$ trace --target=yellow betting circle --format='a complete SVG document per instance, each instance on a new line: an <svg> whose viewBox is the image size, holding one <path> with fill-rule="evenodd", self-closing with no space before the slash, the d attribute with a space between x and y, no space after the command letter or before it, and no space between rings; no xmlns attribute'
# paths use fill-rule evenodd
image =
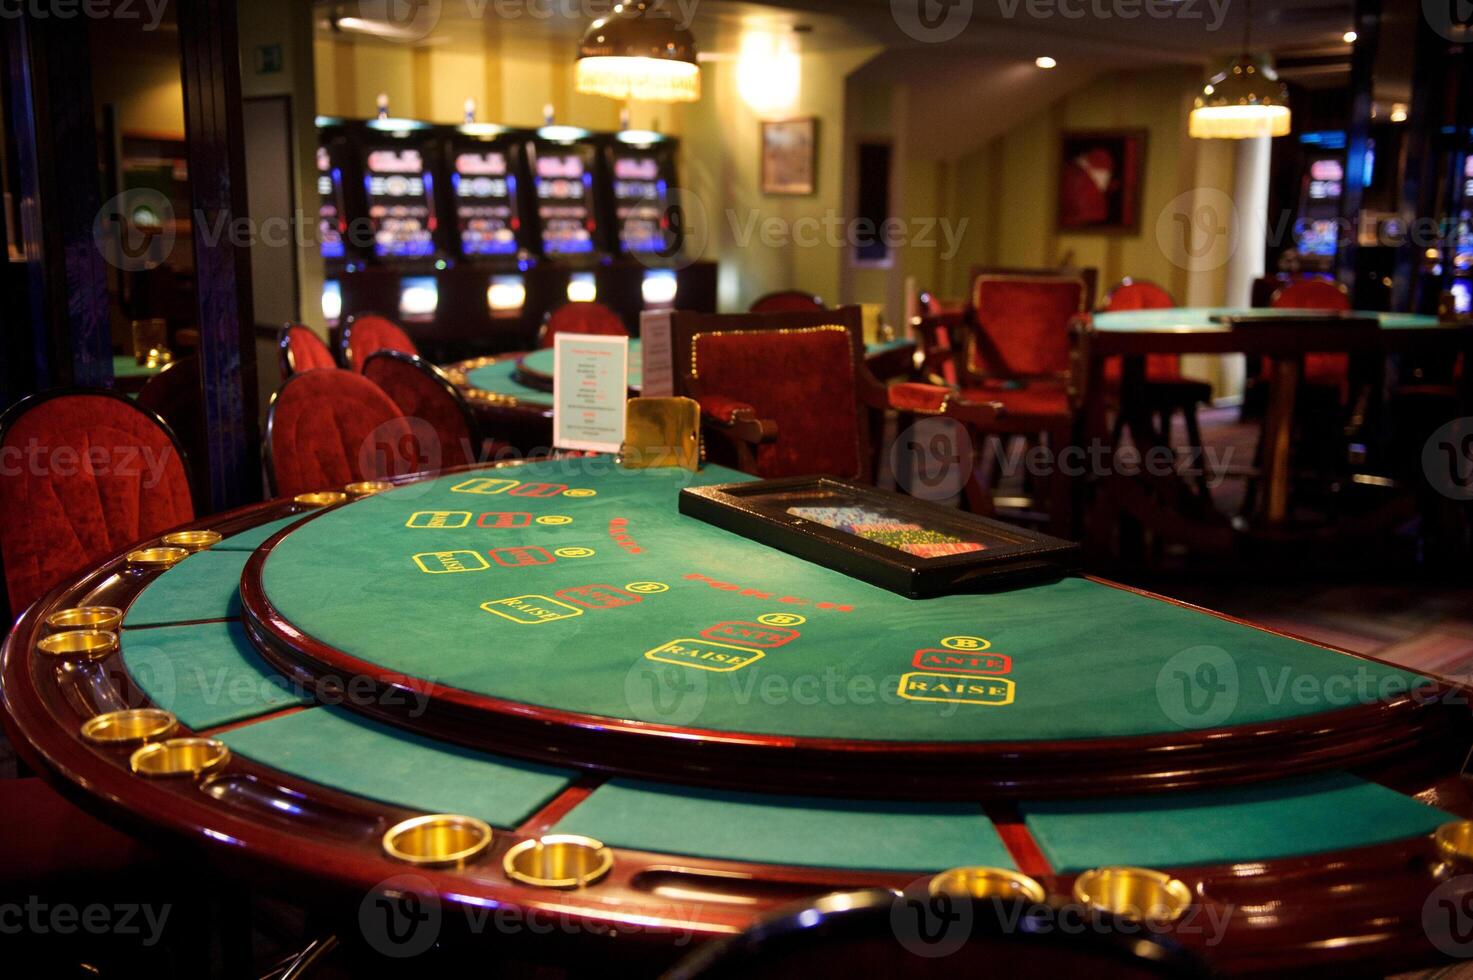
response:
<svg viewBox="0 0 1473 980"><path fill-rule="evenodd" d="M593 556L595 553L594 549L583 547L563 547L555 550L554 554L559 557L566 558L580 558Z"/></svg>
<svg viewBox="0 0 1473 980"><path fill-rule="evenodd" d="M985 650L991 647L991 642L981 637L961 635L947 637L941 640L941 645L946 648L955 650L972 652Z"/></svg>
<svg viewBox="0 0 1473 980"><path fill-rule="evenodd" d="M625 590L632 593L641 594L654 594L668 591L669 586L663 583L648 581L626 583Z"/></svg>
<svg viewBox="0 0 1473 980"><path fill-rule="evenodd" d="M788 627L801 625L806 623L806 617L797 614L787 613L770 613L758 616L757 621L765 625Z"/></svg>
<svg viewBox="0 0 1473 980"><path fill-rule="evenodd" d="M596 490L587 488L574 488L563 491L564 496L576 498L583 498L595 496L597 492Z"/></svg>
<svg viewBox="0 0 1473 980"><path fill-rule="evenodd" d="M537 523L543 525L564 525L572 523L573 518L563 515L544 515L536 518Z"/></svg>

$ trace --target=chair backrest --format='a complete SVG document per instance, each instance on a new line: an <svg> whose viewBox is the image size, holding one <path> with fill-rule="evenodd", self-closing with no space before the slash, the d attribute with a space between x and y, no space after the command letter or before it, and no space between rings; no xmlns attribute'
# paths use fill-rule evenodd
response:
<svg viewBox="0 0 1473 980"><path fill-rule="evenodd" d="M351 482L380 479L422 470L422 456L414 430L392 399L369 379L342 369L323 368L292 375L274 395L268 413L265 446L267 473L276 494L283 496L340 487Z"/></svg>
<svg viewBox="0 0 1473 980"><path fill-rule="evenodd" d="M1098 268L1089 266L1077 267L1065 264L1050 267L973 266L970 270L970 280L974 285L977 278L983 276L1050 277L1065 276L1077 278L1083 281L1085 288L1084 304L1086 309L1093 308L1098 287Z"/></svg>
<svg viewBox="0 0 1473 980"><path fill-rule="evenodd" d="M538 338L539 347L553 347L556 334L563 332L578 334L625 336L628 332L621 317L604 304L594 301L570 301L550 312L547 316Z"/></svg>
<svg viewBox="0 0 1473 980"><path fill-rule="evenodd" d="M1279 288L1271 297L1270 307L1277 309L1321 310L1347 312L1353 308L1348 293L1343 284L1320 278L1301 278Z"/></svg>
<svg viewBox="0 0 1473 980"><path fill-rule="evenodd" d="M407 333L395 322L382 314L366 312L347 317L339 334L339 359L342 367L361 373L364 361L374 352L384 349L397 350L412 354L418 354L418 349Z"/></svg>
<svg viewBox="0 0 1473 980"><path fill-rule="evenodd" d="M281 327L278 333L278 347L281 376L284 380L295 373L313 369L336 366L331 351L312 329L302 324L289 322Z"/></svg>
<svg viewBox="0 0 1473 980"><path fill-rule="evenodd" d="M1086 310L1087 286L1084 280L1072 274L1046 275L985 272L973 280L972 304L975 329L968 332L965 366L970 375L1023 378L1063 378L1070 372L1070 326L1072 318Z"/></svg>
<svg viewBox="0 0 1473 980"><path fill-rule="evenodd" d="M65 389L27 397L0 415L0 513L0 551L11 608L16 614L66 577L134 542L194 518L186 457L166 422L123 396L101 390Z"/></svg>
<svg viewBox="0 0 1473 980"><path fill-rule="evenodd" d="M1177 306L1176 301L1166 289L1148 280L1126 278L1107 294L1101 306L1101 312L1110 312L1173 308Z"/></svg>
<svg viewBox="0 0 1473 980"><path fill-rule="evenodd" d="M748 309L750 313L804 312L819 311L826 309L823 299L814 294L799 290L785 290L767 293L755 300Z"/></svg>
<svg viewBox="0 0 1473 980"><path fill-rule="evenodd" d="M408 419L426 422L428 428L415 426L422 457L432 461L438 459L437 468L448 468L476 461L479 452L476 421L472 411L459 390L440 369L419 357L398 351L382 350L368 356L362 374L386 393ZM437 446L425 444L432 436Z"/></svg>
<svg viewBox="0 0 1473 980"><path fill-rule="evenodd" d="M700 399L715 396L751 405L758 417L777 422L777 440L757 447L756 474L765 478L813 474L871 480L869 432L860 389L860 372L865 372L860 307L850 306L831 310L769 314L701 314L682 312L670 313L677 394Z"/></svg>

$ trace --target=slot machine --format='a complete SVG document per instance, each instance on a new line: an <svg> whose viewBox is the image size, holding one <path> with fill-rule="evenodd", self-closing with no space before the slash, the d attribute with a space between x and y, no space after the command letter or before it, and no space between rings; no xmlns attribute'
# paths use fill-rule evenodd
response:
<svg viewBox="0 0 1473 980"><path fill-rule="evenodd" d="M318 117L318 142L316 154L318 206L318 244L324 267L323 291L321 297L321 310L329 330L337 326L342 312L341 282L345 273L358 271L359 255L349 248L351 234L345 192L344 176L350 154L347 138L340 120Z"/></svg>
<svg viewBox="0 0 1473 980"><path fill-rule="evenodd" d="M430 124L408 119L381 118L344 124L349 158L343 172L344 205L347 214L345 250L349 258L338 284L341 316L374 311L400 320L419 344L422 339L432 343L439 302L439 274L449 266L435 176L440 167L440 139Z"/></svg>
<svg viewBox="0 0 1473 980"><path fill-rule="evenodd" d="M1452 234L1450 291L1453 303L1453 311L1460 314L1473 313L1473 154L1464 155L1460 184L1461 199L1457 212Z"/></svg>
<svg viewBox="0 0 1473 980"><path fill-rule="evenodd" d="M1307 272L1333 272L1339 247L1340 229L1340 202L1344 187L1345 173L1345 151L1313 147L1308 154L1300 182L1297 215L1294 226L1294 239L1300 270Z"/></svg>
<svg viewBox="0 0 1473 980"><path fill-rule="evenodd" d="M530 219L537 207L527 167L527 134L491 124L469 123L446 129L447 212L452 216L454 262L441 276L440 315L435 337L457 358L529 347L535 337L537 321L532 312L547 307L546 277L537 260L537 222Z"/></svg>
<svg viewBox="0 0 1473 980"><path fill-rule="evenodd" d="M640 311L676 308L714 313L716 285L715 263L682 260L687 231L684 210L675 196L677 140L652 131L624 130L602 140L603 175L607 183L606 247L614 259L601 273L605 302L620 313L636 333Z"/></svg>
<svg viewBox="0 0 1473 980"><path fill-rule="evenodd" d="M591 301L599 299L597 268L608 259L600 246L600 225L595 176L597 147L588 131L569 126L543 126L528 144L529 164L534 187L540 251L552 270L549 280L555 293L560 283L562 295L549 295L543 313L566 301Z"/></svg>

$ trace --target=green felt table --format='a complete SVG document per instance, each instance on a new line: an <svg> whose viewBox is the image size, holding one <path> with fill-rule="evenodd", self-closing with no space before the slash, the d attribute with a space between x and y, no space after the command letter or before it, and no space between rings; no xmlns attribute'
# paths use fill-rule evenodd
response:
<svg viewBox="0 0 1473 980"><path fill-rule="evenodd" d="M1001 593L908 599L676 513L680 488L743 479L732 471L622 470L600 458L534 464L488 476L451 476L354 502L299 525L277 543L259 573L265 596L291 628L370 666L515 703L607 718L687 726L709 731L855 740L1000 742L1137 736L1270 722L1333 711L1365 696L1394 697L1427 683L1420 676L1078 577ZM1205 703L1183 685L1211 670Z"/></svg>
<svg viewBox="0 0 1473 980"><path fill-rule="evenodd" d="M1216 332L1231 329L1220 321L1223 317L1295 318L1313 315L1313 311L1290 309L1219 307L1182 307L1098 313L1092 319L1094 329L1101 332L1130 332L1150 330L1169 330L1185 332ZM1417 314L1355 311L1348 316L1377 319L1382 329L1390 330L1435 327L1439 322L1436 316Z"/></svg>

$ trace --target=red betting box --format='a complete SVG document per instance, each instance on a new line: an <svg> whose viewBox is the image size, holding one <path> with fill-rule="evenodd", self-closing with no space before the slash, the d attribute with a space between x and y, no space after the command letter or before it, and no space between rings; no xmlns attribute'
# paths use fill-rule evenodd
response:
<svg viewBox="0 0 1473 980"><path fill-rule="evenodd" d="M492 549L487 553L497 564L507 567L514 567L555 563L555 559L547 550L539 546L514 546L502 548Z"/></svg>
<svg viewBox="0 0 1473 980"><path fill-rule="evenodd" d="M583 586L566 588L554 593L557 597L566 601L593 609L613 608L642 602L642 597L612 586L595 584Z"/></svg>
<svg viewBox="0 0 1473 980"><path fill-rule="evenodd" d="M766 649L779 647L795 639L800 635L799 631L786 628L774 627L752 622L730 621L717 624L702 631L700 635L704 638L719 641L729 641L737 644Z"/></svg>
<svg viewBox="0 0 1473 980"><path fill-rule="evenodd" d="M975 653L944 649L919 649L914 655L913 666L929 670L943 670L949 672L987 674L992 675L1009 673L1011 669L1011 660L1009 656L992 653Z"/></svg>
<svg viewBox="0 0 1473 980"><path fill-rule="evenodd" d="M530 526L533 514L524 512L488 512L480 515L476 523L478 527L500 529L523 528Z"/></svg>

